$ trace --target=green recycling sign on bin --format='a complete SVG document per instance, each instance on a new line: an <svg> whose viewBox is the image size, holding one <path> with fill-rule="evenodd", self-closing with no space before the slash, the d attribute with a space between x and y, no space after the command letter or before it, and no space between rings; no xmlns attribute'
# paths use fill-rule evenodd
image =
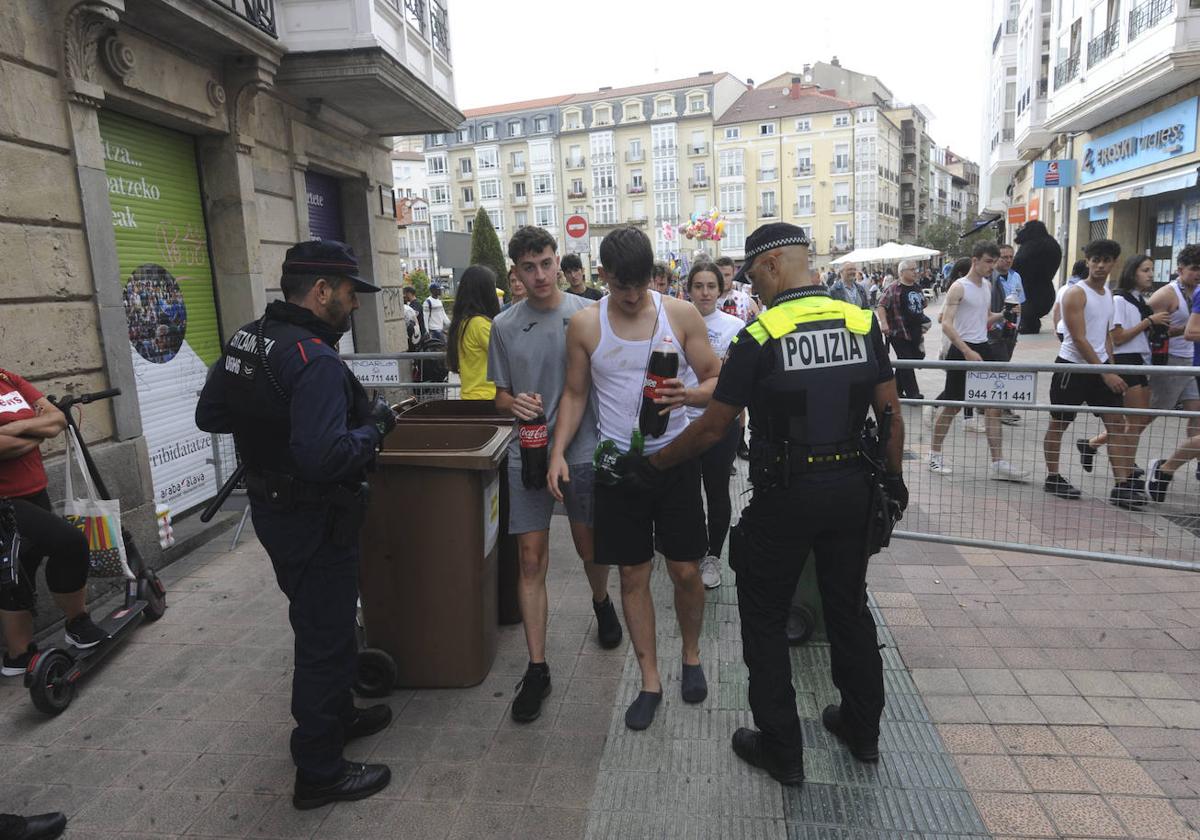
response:
<svg viewBox="0 0 1200 840"><path fill-rule="evenodd" d="M156 502L168 505L176 513L201 503L217 492L216 475L211 460L212 437L194 426L195 405L209 366L220 356L221 348L194 141L190 136L112 112L101 111L99 120L135 377Z"/></svg>

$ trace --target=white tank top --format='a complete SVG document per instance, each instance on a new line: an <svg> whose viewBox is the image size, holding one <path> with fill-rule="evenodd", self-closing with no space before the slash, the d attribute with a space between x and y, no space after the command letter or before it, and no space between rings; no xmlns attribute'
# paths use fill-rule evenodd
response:
<svg viewBox="0 0 1200 840"><path fill-rule="evenodd" d="M668 335L680 353L679 378L684 379L690 372L682 346L672 331L659 292L650 291L658 318L653 338L648 341L628 341L617 336L610 327L608 310L610 298L606 296L600 300L600 341L589 359L593 389L597 399L600 440L613 440L622 451L629 451L632 430L637 426L645 378L651 348ZM666 432L659 438L645 438L645 453L650 454L663 448L682 432L689 422L685 410L677 409L671 413Z"/></svg>
<svg viewBox="0 0 1200 840"><path fill-rule="evenodd" d="M1182 291L1180 283L1177 279L1169 284L1175 291L1178 301L1178 306L1171 315L1170 328L1181 328L1185 327L1190 315L1190 302ZM1195 343L1187 340L1181 335L1170 337L1168 352L1170 356L1185 358L1190 362L1193 358Z"/></svg>
<svg viewBox="0 0 1200 840"><path fill-rule="evenodd" d="M1080 282L1075 288L1082 289L1086 296L1086 300L1084 312L1086 340L1102 364L1109 360L1106 339L1113 325L1114 305L1111 291L1106 287L1100 292L1095 291L1087 282ZM1060 348L1059 356L1068 361L1080 364L1088 364L1087 359L1082 355L1068 328Z"/></svg>
<svg viewBox="0 0 1200 840"><path fill-rule="evenodd" d="M966 278L961 278L956 282L962 289L962 298L954 317L954 327L963 341L969 344L981 344L987 342L987 325L991 295L990 282L985 279L978 285Z"/></svg>

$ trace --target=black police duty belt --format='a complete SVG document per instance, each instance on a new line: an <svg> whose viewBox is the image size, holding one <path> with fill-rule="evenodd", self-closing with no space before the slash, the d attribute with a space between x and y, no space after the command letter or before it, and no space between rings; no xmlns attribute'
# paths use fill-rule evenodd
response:
<svg viewBox="0 0 1200 840"><path fill-rule="evenodd" d="M250 469L245 473L245 485L248 493L252 498L257 497L268 504L292 508L320 506L326 504L338 504L344 501L343 497L353 491L339 484L307 482L289 474L260 469Z"/></svg>
<svg viewBox="0 0 1200 840"><path fill-rule="evenodd" d="M786 456L788 474L795 475L837 469L865 462L859 445L855 443L836 444L826 447L815 448L805 444L798 444L788 441L770 444L776 451L776 460L781 463Z"/></svg>

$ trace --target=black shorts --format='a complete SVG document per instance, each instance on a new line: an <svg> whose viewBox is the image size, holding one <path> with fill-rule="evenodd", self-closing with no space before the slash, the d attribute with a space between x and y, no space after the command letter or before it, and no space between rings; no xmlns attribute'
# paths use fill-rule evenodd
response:
<svg viewBox="0 0 1200 840"><path fill-rule="evenodd" d="M1091 407L1123 407L1123 397L1110 389L1104 382L1100 374L1090 373L1072 373L1068 371L1060 371L1053 374L1050 390L1051 403L1058 405L1087 405ZM1078 413L1051 411L1050 415L1053 419L1068 422L1073 421ZM1072 365L1071 361L1055 358L1055 364ZM1094 412L1098 416L1106 412Z"/></svg>
<svg viewBox="0 0 1200 840"><path fill-rule="evenodd" d="M1135 353L1114 354L1114 363L1120 365L1144 365L1145 361L1141 354ZM1120 374L1121 378L1131 387L1149 387L1149 376L1141 374Z"/></svg>
<svg viewBox="0 0 1200 840"><path fill-rule="evenodd" d="M597 482L594 489L594 530L595 562L604 565L640 565L653 559L655 535L659 538L664 556L673 561L699 561L707 554L708 539L701 493L701 465L697 457L667 470L663 487L652 493L637 492L625 486L612 487Z"/></svg>
<svg viewBox="0 0 1200 840"><path fill-rule="evenodd" d="M944 389L938 396L937 400L948 400L963 401L965 397L965 378L966 372L962 370L947 370ZM975 344L968 343L968 347L980 355L983 361L995 361L991 347L987 342ZM946 361L964 361L964 356L957 346L951 345L946 356Z"/></svg>

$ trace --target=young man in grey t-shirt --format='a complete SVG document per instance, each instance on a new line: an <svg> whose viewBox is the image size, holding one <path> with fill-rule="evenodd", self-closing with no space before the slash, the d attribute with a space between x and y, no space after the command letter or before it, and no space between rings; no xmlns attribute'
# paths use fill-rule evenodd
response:
<svg viewBox="0 0 1200 840"><path fill-rule="evenodd" d="M520 420L532 420L542 413L546 419L548 435L544 452L548 453L556 432L558 408L566 376L565 328L573 313L595 304L586 298L563 293L557 285L559 262L554 238L540 227L520 227L508 245L508 253L527 292L526 298L495 317L489 344L488 378L496 384L496 407ZM531 722L539 716L542 702L552 687L545 652L548 603L545 581L549 562L549 525L555 504L542 473L538 487L525 487L522 477L522 452L515 440L509 450L510 533L516 535L520 561L519 599L530 658L529 665L512 705L512 718L519 722ZM610 649L620 644L623 633L612 602L607 593L609 567L594 564L592 506L592 456L597 443L595 406L589 405L574 437L567 448L570 476L564 498L574 543L590 584L600 646Z"/></svg>

